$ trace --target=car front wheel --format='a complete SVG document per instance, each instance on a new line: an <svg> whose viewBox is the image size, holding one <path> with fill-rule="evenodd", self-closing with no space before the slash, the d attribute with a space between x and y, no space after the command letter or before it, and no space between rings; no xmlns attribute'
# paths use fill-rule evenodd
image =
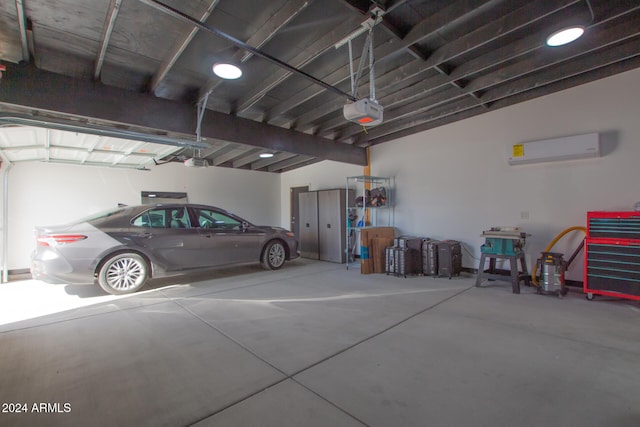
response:
<svg viewBox="0 0 640 427"><path fill-rule="evenodd" d="M98 283L105 292L116 295L122 295L136 292L143 287L148 276L148 267L146 262L142 256L134 253L122 253L109 258L101 267L98 273Z"/></svg>
<svg viewBox="0 0 640 427"><path fill-rule="evenodd" d="M261 260L262 264L265 269L274 270L281 268L284 264L286 257L286 252L283 243L277 240L275 240L268 243L262 255L262 259Z"/></svg>

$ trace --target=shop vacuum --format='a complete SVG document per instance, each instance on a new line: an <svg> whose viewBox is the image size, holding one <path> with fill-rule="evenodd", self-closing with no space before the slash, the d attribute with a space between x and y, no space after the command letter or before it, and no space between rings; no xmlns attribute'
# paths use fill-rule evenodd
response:
<svg viewBox="0 0 640 427"><path fill-rule="evenodd" d="M569 291L565 286L565 272L567 268L567 264L562 253L548 252L542 252L540 257L537 261L537 266L540 272L540 276L537 291L538 293L547 294L553 294L559 296L564 296Z"/></svg>
<svg viewBox="0 0 640 427"><path fill-rule="evenodd" d="M533 283L537 288L537 292L541 294L555 295L561 297L567 294L568 290L565 286L565 273L578 254L584 248L584 238L567 262L565 262L563 254L551 251L554 245L565 235L573 231L581 231L586 235L587 231L585 227L579 226L575 226L566 229L556 236L553 240L541 254L534 267L531 277ZM536 273L539 270L540 272L539 279Z"/></svg>

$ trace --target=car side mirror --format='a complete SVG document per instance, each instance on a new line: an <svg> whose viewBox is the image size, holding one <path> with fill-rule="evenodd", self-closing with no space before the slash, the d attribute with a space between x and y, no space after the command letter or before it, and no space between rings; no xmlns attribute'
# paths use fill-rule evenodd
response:
<svg viewBox="0 0 640 427"><path fill-rule="evenodd" d="M249 228L249 223L245 221L244 220L241 224L241 229L243 230L247 230L245 229Z"/></svg>

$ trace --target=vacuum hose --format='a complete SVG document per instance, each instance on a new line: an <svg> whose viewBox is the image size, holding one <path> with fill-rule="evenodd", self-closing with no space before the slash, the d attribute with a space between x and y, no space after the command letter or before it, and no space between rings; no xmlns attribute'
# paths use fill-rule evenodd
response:
<svg viewBox="0 0 640 427"><path fill-rule="evenodd" d="M574 226L568 228L564 230L556 236L543 252L550 252L553 247L563 236L572 231L578 230L583 232L587 235L587 229L582 226ZM539 282L536 276L537 272L537 261L533 267L531 277L532 282L535 286L539 286Z"/></svg>

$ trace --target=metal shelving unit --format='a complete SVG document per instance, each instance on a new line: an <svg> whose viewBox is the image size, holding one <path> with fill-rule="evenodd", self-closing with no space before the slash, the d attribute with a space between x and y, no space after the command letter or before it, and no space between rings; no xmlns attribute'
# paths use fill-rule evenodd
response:
<svg viewBox="0 0 640 427"><path fill-rule="evenodd" d="M388 177L366 176L354 176L346 178L346 214L345 218L346 222L346 237L345 241L346 265L348 270L350 263L354 262L355 251L359 240L359 230L364 228L386 226L393 226L392 221L392 178ZM384 188L386 199L383 205L370 206L366 191ZM355 200L362 196L362 205L359 207Z"/></svg>

